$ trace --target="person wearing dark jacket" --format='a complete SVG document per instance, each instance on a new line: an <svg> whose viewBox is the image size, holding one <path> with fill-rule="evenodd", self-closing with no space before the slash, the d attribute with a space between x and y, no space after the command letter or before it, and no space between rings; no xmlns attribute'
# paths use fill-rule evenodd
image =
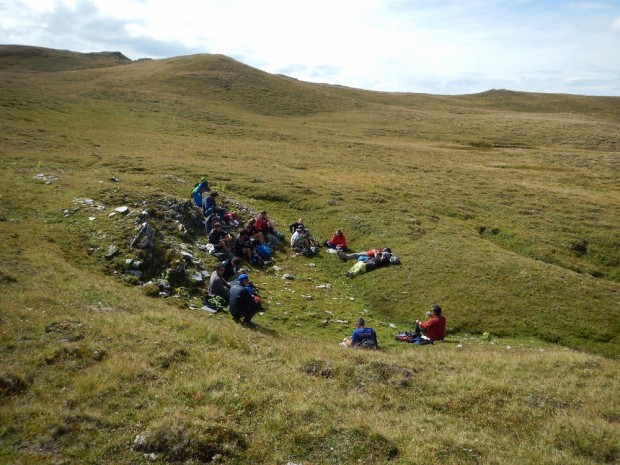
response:
<svg viewBox="0 0 620 465"><path fill-rule="evenodd" d="M249 278L247 274L240 274L236 283L230 288L230 302L229 311L235 322L241 322L245 324L250 324L253 317L260 309L260 304L248 290L246 287L249 283Z"/></svg>

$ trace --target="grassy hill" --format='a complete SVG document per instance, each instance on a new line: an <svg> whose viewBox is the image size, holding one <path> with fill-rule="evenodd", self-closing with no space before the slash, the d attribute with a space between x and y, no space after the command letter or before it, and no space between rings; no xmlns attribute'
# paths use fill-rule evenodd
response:
<svg viewBox="0 0 620 465"><path fill-rule="evenodd" d="M6 45L0 49L0 183L0 279L2 344L0 455L1 463L445 463L449 464L614 463L620 457L618 388L620 256L620 99L501 91L455 97L377 92L308 83L268 74L217 54L132 62L114 54L95 55ZM211 270L216 259L200 250L201 232L168 216L163 207L187 200L192 186L202 174L242 215L265 209L283 231L301 215L315 236L328 239L336 228L343 228L354 251L390 245L403 263L348 280L344 275L350 265L323 251L313 259L294 256L288 247L276 253L277 268L250 269L267 307L256 331L239 327L225 314L210 315L199 310L201 284L177 287L172 298L155 298L124 268L128 259L146 259L128 245L144 210L161 221L159 252L182 262L179 246L192 253L195 266ZM434 301L441 304L448 319L448 342L415 348L393 340L396 331L410 329ZM337 346L360 314L378 331L381 352L348 351ZM109 214L123 204L131 208L127 218ZM111 244L121 248L115 259L103 258Z"/></svg>

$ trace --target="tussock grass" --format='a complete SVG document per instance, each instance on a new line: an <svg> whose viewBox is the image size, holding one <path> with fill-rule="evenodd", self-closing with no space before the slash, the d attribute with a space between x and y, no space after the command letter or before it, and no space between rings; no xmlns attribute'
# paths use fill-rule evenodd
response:
<svg viewBox="0 0 620 465"><path fill-rule="evenodd" d="M591 464L618 462L618 333L619 194L618 187L619 99L498 92L456 97L380 93L305 83L263 73L224 57L203 55L101 68L77 54L52 63L37 52L16 68L14 49L1 64L0 196L0 357L0 463L300 463ZM107 218L112 208L126 204L139 211L143 199L187 198L192 185L203 173L228 202L268 211L281 231L301 215L316 237L323 239L343 227L353 250L390 245L403 263L348 280L344 275L349 266L325 252L310 260L292 255L287 247L277 253L277 264L296 279L285 282L277 272L250 270L268 308L256 330L239 327L225 314L212 315L189 307L186 298L159 299L119 277L120 264L133 252L123 241L117 262L102 258L109 245L121 241L132 219ZM409 329L433 301L441 304L448 319L448 341L422 348L394 341L396 331ZM381 351L344 350L337 345L361 314L378 333ZM39 174L53 177L49 181L32 179ZM77 200L94 199L93 208ZM200 256L209 267L214 257Z"/></svg>

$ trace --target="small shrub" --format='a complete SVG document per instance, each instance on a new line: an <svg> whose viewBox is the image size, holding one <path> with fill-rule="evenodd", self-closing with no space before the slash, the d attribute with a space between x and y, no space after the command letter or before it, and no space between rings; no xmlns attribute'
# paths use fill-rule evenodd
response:
<svg viewBox="0 0 620 465"><path fill-rule="evenodd" d="M146 283L143 287L142 285L142 290L145 295L149 297L158 297L159 295L160 290L158 285L154 283Z"/></svg>
<svg viewBox="0 0 620 465"><path fill-rule="evenodd" d="M17 375L11 374L4 374L0 376L0 397L6 397L19 394L25 391L28 387L30 383L25 380L21 377Z"/></svg>
<svg viewBox="0 0 620 465"><path fill-rule="evenodd" d="M240 451L247 449L247 443L243 436L233 429L219 425L208 425L198 421L190 422L186 420L178 422L173 418L154 426L148 431L137 436L134 443L134 448L139 451L147 453L159 453L164 455L167 461L187 461L194 460L205 463L211 462L216 455L227 456L234 456Z"/></svg>

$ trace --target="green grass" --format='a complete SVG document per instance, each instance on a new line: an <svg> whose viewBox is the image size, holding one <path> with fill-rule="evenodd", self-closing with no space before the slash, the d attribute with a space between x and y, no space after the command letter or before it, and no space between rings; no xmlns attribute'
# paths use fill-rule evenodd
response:
<svg viewBox="0 0 620 465"><path fill-rule="evenodd" d="M618 402L620 214L618 171L620 108L617 98L532 94L503 91L456 97L382 93L306 83L261 72L221 56L204 55L117 65L116 58L5 47L0 52L0 292L0 396L0 463L304 463L586 464L617 463L619 456ZM293 256L287 246L275 255L281 271L250 269L267 307L256 331L239 327L225 314L210 315L194 308L205 289L184 282L176 297L161 299L126 275L126 258L183 260L172 244L184 242L206 269L216 261L196 246L205 238L191 225L183 234L165 212L174 199L187 200L191 187L202 174L244 216L265 208L283 231L301 215L316 237L325 239L341 227L354 250L390 245L403 263L350 279L343 277L349 265L324 252L312 259ZM448 341L416 348L394 340L395 332L409 329L434 301L441 304L448 319ZM377 330L382 351L347 351L338 346L360 314ZM128 247L141 210L149 210L162 234L152 255ZM107 216L121 204L131 207L128 217ZM103 258L110 244L119 246L120 254L109 261ZM32 178L41 173L57 178L47 184ZM155 277L164 271L155 267L147 271Z"/></svg>

